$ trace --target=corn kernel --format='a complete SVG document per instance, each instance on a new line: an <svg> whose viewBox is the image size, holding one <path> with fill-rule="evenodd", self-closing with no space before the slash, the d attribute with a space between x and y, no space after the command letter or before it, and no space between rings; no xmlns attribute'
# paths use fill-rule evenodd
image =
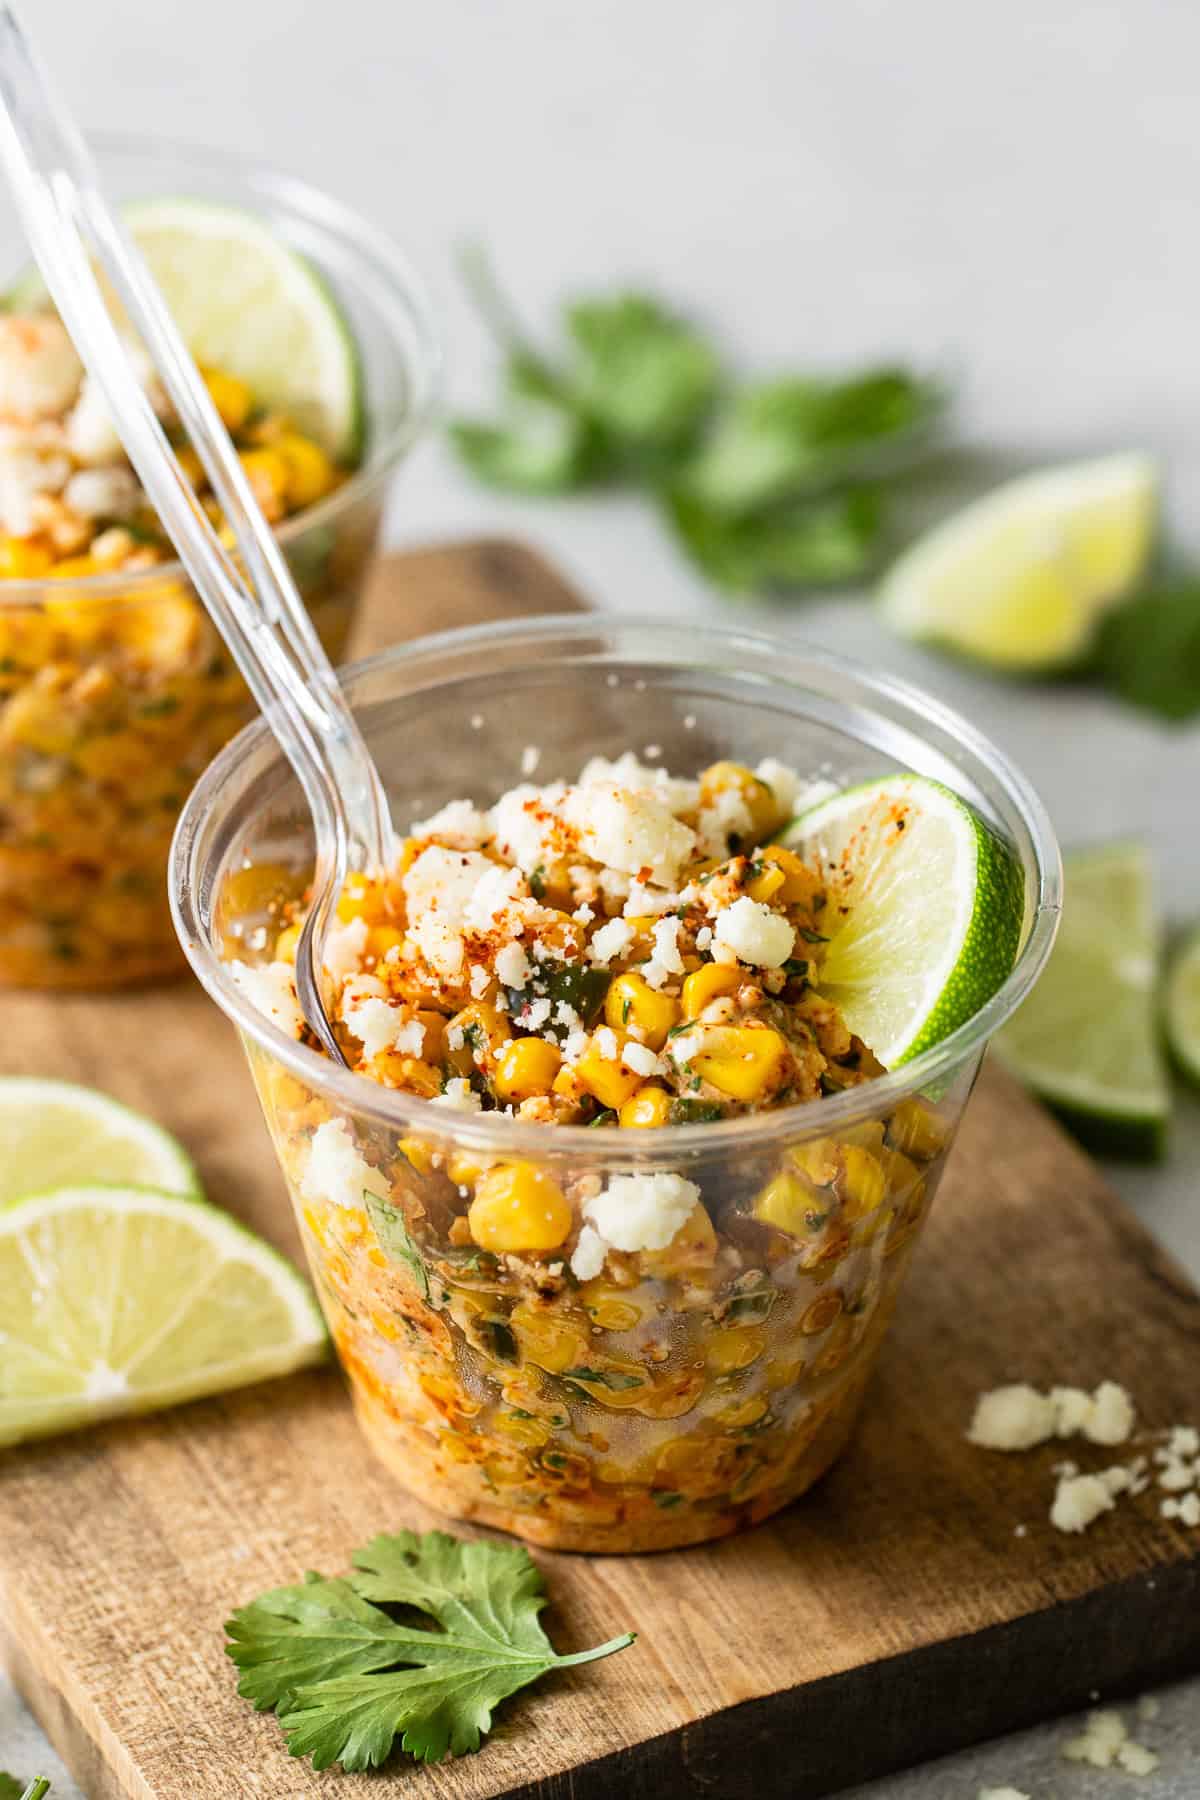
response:
<svg viewBox="0 0 1200 1800"><path fill-rule="evenodd" d="M775 889L774 898L779 905L809 905L814 897L823 890L820 878L795 851L780 845L770 845L761 851L761 859L784 875L783 883Z"/></svg>
<svg viewBox="0 0 1200 1800"><path fill-rule="evenodd" d="M497 1253L539 1252L557 1248L568 1237L573 1221L573 1212L557 1182L543 1170L530 1163L497 1164L480 1177L468 1216L472 1237L481 1248Z"/></svg>
<svg viewBox="0 0 1200 1800"><path fill-rule="evenodd" d="M324 450L311 440L295 433L285 432L276 439L272 447L283 460L287 471L284 493L289 510L296 511L313 504L332 489L337 479L334 467Z"/></svg>
<svg viewBox="0 0 1200 1800"><path fill-rule="evenodd" d="M648 1128L664 1125L668 1119L673 1098L666 1090L656 1084L648 1083L622 1104L619 1113L619 1125L624 1128Z"/></svg>
<svg viewBox="0 0 1200 1800"><path fill-rule="evenodd" d="M705 1360L709 1369L716 1374L732 1373L749 1367L766 1349L766 1337L759 1328L748 1327L717 1330L705 1346Z"/></svg>
<svg viewBox="0 0 1200 1800"><path fill-rule="evenodd" d="M525 1358L549 1373L558 1373L585 1361L589 1343L582 1330L533 1303L519 1303L510 1316L509 1323Z"/></svg>
<svg viewBox="0 0 1200 1800"><path fill-rule="evenodd" d="M762 1097L781 1074L789 1059L788 1045L782 1034L770 1027L712 1027L703 1034L703 1047L688 1059L697 1074L734 1099L751 1101Z"/></svg>
<svg viewBox="0 0 1200 1800"><path fill-rule="evenodd" d="M252 394L247 384L238 378L218 369L207 368L202 370L203 379L216 409L227 430L234 433L244 425L252 406Z"/></svg>
<svg viewBox="0 0 1200 1800"><path fill-rule="evenodd" d="M291 879L291 872L282 864L260 863L238 870L229 876L222 891L222 905L235 918L262 911L286 889Z"/></svg>
<svg viewBox="0 0 1200 1800"><path fill-rule="evenodd" d="M785 817L770 786L746 767L730 761L719 761L702 772L700 779L702 807L712 806L720 794L732 790L737 792L750 815L754 837L759 841L783 824Z"/></svg>
<svg viewBox="0 0 1200 1800"><path fill-rule="evenodd" d="M746 892L750 898L757 902L767 902L779 896L780 892L786 885L787 877L783 870L773 864L769 864L746 886Z"/></svg>
<svg viewBox="0 0 1200 1800"><path fill-rule="evenodd" d="M379 885L366 875L356 872L348 875L337 904L337 917L340 922L349 923L362 917L369 923L383 913L383 906Z"/></svg>
<svg viewBox="0 0 1200 1800"><path fill-rule="evenodd" d="M800 1320L800 1331L806 1335L817 1335L828 1329L836 1320L842 1311L843 1299L840 1291L833 1289L815 1297Z"/></svg>
<svg viewBox="0 0 1200 1800"><path fill-rule="evenodd" d="M432 1172L434 1147L426 1141L411 1135L399 1140L399 1148L409 1163L419 1174L427 1175Z"/></svg>
<svg viewBox="0 0 1200 1800"><path fill-rule="evenodd" d="M63 558L54 563L49 573L56 578L78 578L90 576L97 572L97 565L89 555L79 555Z"/></svg>
<svg viewBox="0 0 1200 1800"><path fill-rule="evenodd" d="M447 1163L446 1170L448 1177L457 1187L474 1187L483 1171L485 1165L480 1163L477 1159L462 1151L456 1151L450 1157Z"/></svg>
<svg viewBox="0 0 1200 1800"><path fill-rule="evenodd" d="M49 551L42 546L27 539L13 536L0 537L0 577L17 580L35 579L49 572L53 559Z"/></svg>
<svg viewBox="0 0 1200 1800"><path fill-rule="evenodd" d="M274 523L285 515L285 497L288 479L288 467L283 458L271 449L257 449L239 453L239 459L255 498L268 521Z"/></svg>
<svg viewBox="0 0 1200 1800"><path fill-rule="evenodd" d="M681 996L683 1013L686 1018L696 1018L713 999L735 992L745 977L737 967L713 962L705 965L687 976L683 984Z"/></svg>
<svg viewBox="0 0 1200 1800"><path fill-rule="evenodd" d="M392 949L398 949L404 942L404 932L393 925L377 924L370 927L366 947L368 955L373 956L378 963L384 961Z"/></svg>
<svg viewBox="0 0 1200 1800"><path fill-rule="evenodd" d="M302 930L300 925L294 924L285 928L278 936L274 950L274 960L294 963Z"/></svg>
<svg viewBox="0 0 1200 1800"><path fill-rule="evenodd" d="M913 1097L900 1103L887 1121L887 1140L892 1147L921 1161L931 1160L944 1148L946 1140L945 1128L931 1108Z"/></svg>
<svg viewBox="0 0 1200 1800"><path fill-rule="evenodd" d="M644 1077L631 1069L620 1060L610 1060L602 1056L594 1037L587 1049L574 1065L574 1074L587 1090L606 1107L618 1111L642 1085ZM618 1033L618 1041L622 1049L626 1040Z"/></svg>
<svg viewBox="0 0 1200 1800"><path fill-rule="evenodd" d="M824 1216L820 1198L806 1180L798 1174L785 1171L775 1176L761 1189L754 1202L754 1217L798 1239L807 1239L815 1236L821 1228Z"/></svg>
<svg viewBox="0 0 1200 1800"><path fill-rule="evenodd" d="M533 1036L515 1040L499 1058L493 1083L496 1096L504 1102L518 1102L549 1092L562 1063L561 1053L556 1046L542 1038Z"/></svg>
<svg viewBox="0 0 1200 1800"><path fill-rule="evenodd" d="M427 1099L438 1097L443 1087L442 1070L432 1064L394 1050L384 1050L374 1058L371 1066L382 1085L393 1086Z"/></svg>
<svg viewBox="0 0 1200 1800"><path fill-rule="evenodd" d="M605 1001L605 1017L608 1024L616 1030L637 1026L641 1033L641 1041L657 1052L666 1041L668 1033L679 1017L679 1005L673 997L657 992L642 976L635 973L624 973L610 982Z"/></svg>
<svg viewBox="0 0 1200 1800"><path fill-rule="evenodd" d="M887 1194L887 1181L881 1164L869 1151L853 1144L845 1144L842 1149L843 1172L840 1184L843 1217L848 1222L854 1222L868 1215L881 1205Z"/></svg>

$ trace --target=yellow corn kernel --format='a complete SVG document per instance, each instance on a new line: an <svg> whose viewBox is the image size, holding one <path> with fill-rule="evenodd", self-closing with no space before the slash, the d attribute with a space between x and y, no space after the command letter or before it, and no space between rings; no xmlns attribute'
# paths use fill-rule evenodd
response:
<svg viewBox="0 0 1200 1800"><path fill-rule="evenodd" d="M535 1418L523 1418L511 1413L500 1413L493 1418L492 1425L493 1429L526 1448L539 1448L547 1442L551 1435L550 1426Z"/></svg>
<svg viewBox="0 0 1200 1800"><path fill-rule="evenodd" d="M756 1218L798 1239L812 1238L820 1229L824 1213L820 1198L801 1175L785 1171L769 1180L757 1195L754 1204L754 1213Z"/></svg>
<svg viewBox="0 0 1200 1800"><path fill-rule="evenodd" d="M50 571L53 561L51 553L42 546L30 540L12 536L0 537L0 577L17 580L38 578Z"/></svg>
<svg viewBox="0 0 1200 1800"><path fill-rule="evenodd" d="M715 1374L733 1373L749 1366L762 1354L766 1346L765 1334L758 1328L747 1327L716 1330L705 1347L705 1360L708 1367Z"/></svg>
<svg viewBox="0 0 1200 1800"><path fill-rule="evenodd" d="M286 891L291 879L291 873L283 864L259 863L239 870L229 876L222 891L222 906L234 919L266 910L270 902Z"/></svg>
<svg viewBox="0 0 1200 1800"><path fill-rule="evenodd" d="M360 917L370 922L381 910L378 884L365 874L354 872L348 875L337 904L337 919L343 923L350 923Z"/></svg>
<svg viewBox="0 0 1200 1800"><path fill-rule="evenodd" d="M783 883L773 891L776 902L781 905L809 904L815 895L822 891L822 884L819 877L796 852L781 845L769 845L761 851L761 859L784 875Z"/></svg>
<svg viewBox="0 0 1200 1800"><path fill-rule="evenodd" d="M593 1324L601 1330L623 1332L633 1330L642 1319L642 1308L628 1300L624 1294L599 1280L594 1280L581 1287L579 1296Z"/></svg>
<svg viewBox="0 0 1200 1800"><path fill-rule="evenodd" d="M271 1064L267 1067L265 1085L267 1099L273 1108L283 1111L296 1111L307 1104L310 1096L308 1091L301 1082L277 1064Z"/></svg>
<svg viewBox="0 0 1200 1800"><path fill-rule="evenodd" d="M523 1302L514 1308L508 1321L525 1358L547 1372L560 1373L568 1368L586 1362L589 1342L583 1330L534 1302Z"/></svg>
<svg viewBox="0 0 1200 1800"><path fill-rule="evenodd" d="M296 511L313 504L332 489L337 479L335 468L322 448L311 440L295 433L285 432L276 439L272 447L283 460L288 471L284 494L289 511Z"/></svg>
<svg viewBox="0 0 1200 1800"><path fill-rule="evenodd" d="M418 1137L410 1135L400 1139L398 1147L414 1170L419 1174L426 1175L430 1174L433 1168L434 1146Z"/></svg>
<svg viewBox="0 0 1200 1800"><path fill-rule="evenodd" d="M647 1128L660 1126L667 1123L673 1096L660 1086L648 1083L622 1104L619 1113L619 1125L624 1128Z"/></svg>
<svg viewBox="0 0 1200 1800"><path fill-rule="evenodd" d="M288 473L288 467L283 458L272 449L257 449L239 453L239 459L255 498L269 522L276 522L284 516Z"/></svg>
<svg viewBox="0 0 1200 1800"><path fill-rule="evenodd" d="M446 1166L446 1171L449 1178L457 1187L474 1187L483 1171L485 1165L470 1155L461 1151L456 1151L450 1157Z"/></svg>
<svg viewBox="0 0 1200 1800"><path fill-rule="evenodd" d="M917 1186L923 1186L923 1178L917 1164L901 1152L885 1147L879 1151L879 1159L885 1172L889 1194L894 1198L901 1199L912 1192Z"/></svg>
<svg viewBox="0 0 1200 1800"><path fill-rule="evenodd" d="M703 1033L702 1047L688 1059L695 1073L736 1100L751 1101L762 1097L786 1066L789 1056L788 1045L782 1034L770 1027L713 1027Z"/></svg>
<svg viewBox="0 0 1200 1800"><path fill-rule="evenodd" d="M610 982L605 1001L605 1016L607 1024L616 1029L638 1027L641 1034L640 1040L656 1051L665 1043L668 1033L679 1017L679 1005L673 997L656 991L642 976L635 973L624 973Z"/></svg>
<svg viewBox="0 0 1200 1800"><path fill-rule="evenodd" d="M54 563L49 572L55 578L75 578L89 576L97 572L97 564L89 555L78 555L60 559Z"/></svg>
<svg viewBox="0 0 1200 1800"><path fill-rule="evenodd" d="M366 946L367 954L375 958L378 963L385 960L391 950L400 947L404 941L404 932L393 925L377 924L370 927Z"/></svg>
<svg viewBox="0 0 1200 1800"><path fill-rule="evenodd" d="M302 930L301 925L295 924L285 928L278 936L274 950L274 960L294 963Z"/></svg>
<svg viewBox="0 0 1200 1800"><path fill-rule="evenodd" d="M577 1074L574 1065L564 1065L556 1076L552 1086L552 1093L577 1105L585 1098L588 1092L584 1084Z"/></svg>
<svg viewBox="0 0 1200 1800"><path fill-rule="evenodd" d="M917 1099L911 1098L900 1103L887 1121L887 1139L890 1146L919 1161L927 1161L938 1155L945 1146L946 1138L945 1128L933 1110Z"/></svg>
<svg viewBox="0 0 1200 1800"><path fill-rule="evenodd" d="M618 1111L643 1084L644 1078L621 1061L602 1057L594 1036L587 1049L574 1065L574 1073L585 1089L601 1102L603 1106ZM622 1051L626 1041L620 1033L615 1033Z"/></svg>
<svg viewBox="0 0 1200 1800"><path fill-rule="evenodd" d="M746 767L730 761L719 761L701 773L700 782L702 807L712 806L720 794L733 790L738 793L751 818L754 837L760 841L783 823L786 816L769 785Z"/></svg>
<svg viewBox="0 0 1200 1800"><path fill-rule="evenodd" d="M251 410L253 398L250 388L242 380L219 369L205 367L202 371L204 381L214 405L223 423L229 431L235 432L243 426Z"/></svg>
<svg viewBox="0 0 1200 1800"><path fill-rule="evenodd" d="M496 1096L504 1102L518 1102L549 1092L562 1063L561 1053L556 1046L545 1039L532 1036L514 1040L499 1059L493 1081Z"/></svg>
<svg viewBox="0 0 1200 1800"><path fill-rule="evenodd" d="M462 1033L464 1039L458 1049L447 1051L448 1062L459 1075L469 1075L478 1060L481 1066L510 1036L511 1028L507 1020L488 1001L473 1001L458 1012L448 1023L448 1030Z"/></svg>
<svg viewBox="0 0 1200 1800"><path fill-rule="evenodd" d="M371 1066L376 1078L384 1085L392 1086L428 1099L436 1098L443 1090L443 1071L432 1064L394 1050L384 1050L373 1059Z"/></svg>
<svg viewBox="0 0 1200 1800"><path fill-rule="evenodd" d="M735 1430L744 1429L762 1418L768 1410L768 1403L765 1397L760 1395L751 1395L720 1410L712 1416L725 1430Z"/></svg>
<svg viewBox="0 0 1200 1800"><path fill-rule="evenodd" d="M682 987L681 997L683 1014L687 1019L696 1018L713 999L735 992L745 977L737 967L713 962L706 964L686 977Z"/></svg>
<svg viewBox="0 0 1200 1800"><path fill-rule="evenodd" d="M573 1212L557 1182L545 1171L530 1163L499 1163L479 1178L468 1216L472 1238L479 1247L497 1253L535 1252L553 1250L563 1243L573 1226Z"/></svg>
<svg viewBox="0 0 1200 1800"><path fill-rule="evenodd" d="M667 1280L686 1277L699 1278L715 1261L717 1250L715 1230L704 1206L698 1201L667 1247L660 1250L647 1250L642 1252L643 1267L652 1277Z"/></svg>
<svg viewBox="0 0 1200 1800"><path fill-rule="evenodd" d="M842 1312L843 1298L839 1290L831 1289L817 1296L810 1304L800 1321L800 1331L806 1335L817 1335L828 1329Z"/></svg>
<svg viewBox="0 0 1200 1800"><path fill-rule="evenodd" d="M780 892L786 885L787 877L783 870L773 864L769 864L746 886L746 892L750 898L758 902L767 902L779 896Z"/></svg>
<svg viewBox="0 0 1200 1800"><path fill-rule="evenodd" d="M868 1215L881 1205L887 1194L888 1184L881 1164L868 1150L852 1144L845 1144L842 1150L843 1172L839 1186L842 1202L843 1218L848 1222L854 1222Z"/></svg>

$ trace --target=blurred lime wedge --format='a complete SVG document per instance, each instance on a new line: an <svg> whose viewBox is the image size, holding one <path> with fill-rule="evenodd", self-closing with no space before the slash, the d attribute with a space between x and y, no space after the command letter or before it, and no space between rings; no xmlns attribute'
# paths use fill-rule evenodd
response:
<svg viewBox="0 0 1200 1800"><path fill-rule="evenodd" d="M196 361L242 378L251 387L256 403L281 411L339 461L351 465L362 454L364 429L361 365L352 330L320 273L254 215L239 209L190 198L166 198L125 207L123 215L163 293L177 326ZM11 311L31 311L47 305L46 291L37 270L29 270L10 288L5 303Z"/></svg>
<svg viewBox="0 0 1200 1800"><path fill-rule="evenodd" d="M1193 1082L1200 1085L1200 924L1190 929L1171 957L1164 993L1164 1019L1169 1048L1180 1070Z"/></svg>
<svg viewBox="0 0 1200 1800"><path fill-rule="evenodd" d="M1013 853L968 805L937 782L908 773L844 790L795 819L783 839L823 869L829 884L827 943L820 966L819 990L840 1007L846 1022L889 1069L937 1043L978 1011L1005 981L1015 962L1023 919L1023 885Z"/></svg>
<svg viewBox="0 0 1200 1800"><path fill-rule="evenodd" d="M1003 1061L1056 1112L1085 1145L1102 1154L1152 1160L1163 1152L1170 1104L1166 1073L1158 1038L1156 1005L1163 943L1154 912L1152 875L1147 851L1137 844L1124 843L1077 851L1064 859L1065 884L1063 917L1054 950L1036 988L994 1042Z"/></svg>
<svg viewBox="0 0 1200 1800"><path fill-rule="evenodd" d="M141 1185L183 1195L201 1192L196 1169L183 1147L158 1125L100 1092L61 1081L12 1077L0 1079L0 1204L26 1194L83 1181Z"/></svg>
<svg viewBox="0 0 1200 1800"><path fill-rule="evenodd" d="M919 539L891 566L880 587L881 616L900 636L929 641L1003 671L1028 674L1072 666L1087 652L1098 618L1126 598L1145 570L1154 539L1158 509L1158 471L1148 454L1133 453L1048 469L1007 483L973 503Z"/></svg>
<svg viewBox="0 0 1200 1800"><path fill-rule="evenodd" d="M289 1372L324 1356L325 1330L311 1292L298 1272L268 1245L204 1201L132 1187L77 1186L16 1200L0 1210L0 1447L113 1417L154 1409Z"/></svg>

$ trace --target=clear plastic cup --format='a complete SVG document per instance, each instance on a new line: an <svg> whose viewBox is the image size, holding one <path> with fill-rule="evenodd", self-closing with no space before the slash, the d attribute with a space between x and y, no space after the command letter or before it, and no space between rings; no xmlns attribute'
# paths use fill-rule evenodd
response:
<svg viewBox="0 0 1200 1800"><path fill-rule="evenodd" d="M690 1544L757 1522L797 1497L828 1468L846 1442L988 1039L1029 989L1052 944L1061 895L1057 847L1042 807L1022 777L970 725L914 690L803 646L744 635L605 619L549 619L448 635L381 655L347 672L344 682L404 824L463 794L488 802L519 779L523 748L538 746L538 780L574 776L588 756L656 746L667 769L686 775L723 756L751 764L768 755L849 782L900 767L934 776L964 795L1011 844L1025 874L1026 926L1017 965L999 994L946 1040L896 1072L812 1104L721 1122L641 1130L557 1128L447 1109L349 1073L277 1031L232 981L226 957L246 955L244 894L229 913L247 858L272 882L302 881L312 844L298 791L262 722L246 730L203 777L184 812L172 854L172 893L179 936L201 981L240 1030L295 1209L301 1236L364 1432L403 1484L432 1506L557 1548L618 1553ZM499 1163L528 1165L527 1179L553 1183L574 1207L617 1174L673 1172L696 1184L702 1197L690 1223L666 1250L620 1259L616 1271L580 1284L551 1256L538 1283L472 1248L459 1224L479 1171Z"/></svg>
<svg viewBox="0 0 1200 1800"><path fill-rule="evenodd" d="M0 985L95 988L141 981L182 970L166 896L166 858L181 805L202 770L254 712L244 685L179 564L170 562L144 571L41 580L0 579ZM362 357L368 445L363 465L336 492L277 528L294 575L330 656L341 658L379 532L388 479L429 417L439 357L425 297L401 255L382 234L337 202L290 177L222 153L102 136L94 145L112 200L183 195L251 209L318 267L354 332ZM15 274L27 259L14 215L0 216L0 264Z"/></svg>

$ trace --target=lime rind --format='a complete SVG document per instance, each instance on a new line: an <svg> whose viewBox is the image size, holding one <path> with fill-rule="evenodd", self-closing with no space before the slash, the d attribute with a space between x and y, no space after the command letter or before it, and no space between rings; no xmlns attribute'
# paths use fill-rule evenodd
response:
<svg viewBox="0 0 1200 1800"><path fill-rule="evenodd" d="M1061 673L1084 660L1101 615L1126 599L1147 565L1158 524L1158 470L1153 458L1141 451L1038 471L1016 479L981 497L920 538L894 562L878 590L881 615L899 635L926 642L965 660L1013 675Z"/></svg>
<svg viewBox="0 0 1200 1800"><path fill-rule="evenodd" d="M26 1192L39 1191L79 1178L82 1171L186 1196L200 1197L203 1188L194 1162L179 1141L152 1120L98 1090L55 1079L15 1076L0 1079L0 1206ZM38 1145L38 1121L53 1140L49 1146ZM37 1165L35 1172L21 1173L24 1156Z"/></svg>
<svg viewBox="0 0 1200 1800"><path fill-rule="evenodd" d="M835 863L847 853L854 867L845 922L832 936L822 967L820 990L838 1003L850 1028L861 1036L888 1069L900 1066L948 1037L986 1004L1011 972L1020 944L1024 913L1023 881L1014 853L971 807L940 782L914 774L896 774L849 788L799 815L783 837Z"/></svg>
<svg viewBox="0 0 1200 1800"><path fill-rule="evenodd" d="M0 1363L0 1445L176 1404L292 1372L323 1359L328 1349L324 1322L308 1284L287 1260L239 1222L203 1200L142 1187L91 1182L12 1199L0 1207L0 1265L6 1251L25 1276L21 1287L10 1287L11 1302L0 1336L9 1340ZM131 1240L130 1225L140 1218L150 1228L143 1244ZM161 1265L153 1239L156 1234L176 1257ZM74 1257L72 1213L87 1236ZM255 1344L256 1306L258 1327L269 1316L271 1335ZM143 1284L122 1287L122 1275L141 1274Z"/></svg>

